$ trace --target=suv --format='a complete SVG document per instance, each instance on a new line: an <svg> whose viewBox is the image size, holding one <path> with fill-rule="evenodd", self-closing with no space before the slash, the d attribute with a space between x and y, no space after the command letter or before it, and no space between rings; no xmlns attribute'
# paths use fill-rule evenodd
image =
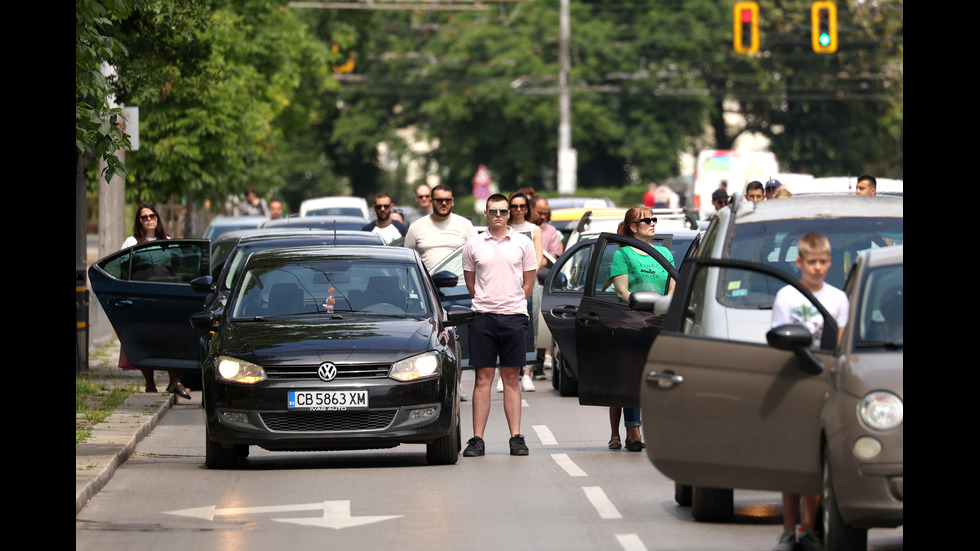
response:
<svg viewBox="0 0 980 551"><path fill-rule="evenodd" d="M856 401L875 390L889 390L879 406L901 410L901 355L888 359L899 368L897 389L888 387L880 369L861 384L861 367L855 360L863 357L868 366L902 343L864 338L870 322L883 322L883 310L868 302L860 281L864 257L896 250L900 260L903 237L903 199L892 197L826 196L814 195L752 203L738 201L716 214L697 252L684 262L674 295L660 298L633 295L632 309L667 314L659 336L650 348L641 375L640 398L649 458L660 471L675 481L675 501L691 507L695 520L724 522L733 516L733 488L819 494L833 471L835 491L841 492L841 483L879 487L894 502L886 522L901 524L902 476L901 425L879 428L855 417ZM840 346L834 321L814 297L801 286L795 265L797 239L807 232L818 232L830 239L832 262L826 283L847 291L852 311ZM770 330L771 307L777 290L786 285L796 286L824 315L823 341L812 346L809 332ZM874 521L870 516L825 502L825 520L836 514L859 528ZM851 451L866 454L859 465L841 473L829 458L847 456ZM880 457L874 457L875 438L892 438ZM858 449L857 437L873 433L867 449ZM901 275L895 281L901 295Z"/></svg>

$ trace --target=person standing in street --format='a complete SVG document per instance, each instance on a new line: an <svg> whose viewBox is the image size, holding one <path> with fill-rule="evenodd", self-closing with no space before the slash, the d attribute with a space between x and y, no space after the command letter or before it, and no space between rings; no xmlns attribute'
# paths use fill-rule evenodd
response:
<svg viewBox="0 0 980 551"><path fill-rule="evenodd" d="M759 202L765 200L765 193L763 185L760 181L751 181L746 185L745 192L745 198L751 202Z"/></svg>
<svg viewBox="0 0 980 551"><path fill-rule="evenodd" d="M441 260L477 233L472 223L466 218L452 212L454 202L452 189L445 185L439 185L431 190L433 206L432 213L417 220L409 226L405 236L404 246L416 250L421 257L425 266L430 273Z"/></svg>
<svg viewBox="0 0 980 551"><path fill-rule="evenodd" d="M550 224L551 210L547 198L541 195L536 195L531 198L531 221L541 228L543 253L539 269L539 276L541 269L550 267L555 260L563 253L563 243L560 233L554 225ZM552 350L550 346L538 350L538 361L534 371L533 379L546 379L544 368L552 368L553 360L551 354ZM540 292L537 298L537 309L540 314ZM539 331L542 318L538 317ZM535 340L539 339L535 334Z"/></svg>
<svg viewBox="0 0 980 551"><path fill-rule="evenodd" d="M154 206L148 203L143 203L137 210L137 214L133 226L133 234L122 243L121 250L146 242L170 239L158 212ZM145 393L157 393L153 369L137 368L130 363L124 351L121 346L118 365L121 369L128 370L139 369L145 380ZM170 382L166 391L189 400L191 396L181 383L179 371L168 371ZM170 269L159 265L151 268L162 269L165 273ZM134 267L133 274L135 275L137 271Z"/></svg>
<svg viewBox="0 0 980 551"><path fill-rule="evenodd" d="M510 202L503 194L493 194L487 200L484 214L488 222L487 231L468 239L463 247L462 264L467 290L473 298L472 307L477 315L468 330L470 347L470 363L475 367L476 377L473 393L473 435L463 453L464 457L484 456L485 452L484 434L489 416L492 384L498 359L500 375L504 385L503 406L510 434L509 445L511 455L526 456L529 452L524 436L520 432L521 408L521 393L518 381L519 372L525 364L525 352L529 318L528 302L533 290L538 263L533 241L509 226Z"/></svg>
<svg viewBox="0 0 980 551"><path fill-rule="evenodd" d="M510 214L509 225L511 229L523 232L531 238L536 255L536 266L541 266L544 261L543 253L542 234L541 228L529 220L530 202L526 193L518 191L511 194L509 198ZM542 291L542 286L538 281L535 273L530 316L532 336L536 343L539 311ZM526 364L521 379L521 386L524 392L532 392L536 390L533 380L533 373L536 368L535 364ZM497 392L503 392L503 381L498 379Z"/></svg>
<svg viewBox="0 0 980 551"><path fill-rule="evenodd" d="M270 220L276 220L282 218L284 211L284 204L282 200L278 198L273 198L268 204L269 214Z"/></svg>
<svg viewBox="0 0 980 551"><path fill-rule="evenodd" d="M420 184L415 191L415 197L418 207L418 213L411 213L405 223L409 226L417 220L431 214L433 209L431 190L429 186L425 184Z"/></svg>
<svg viewBox="0 0 980 551"><path fill-rule="evenodd" d="M381 192L376 195L373 207L376 214L376 220L365 225L361 230L377 233L389 244L405 236L408 229L404 224L392 218L393 201L388 193Z"/></svg>
<svg viewBox="0 0 980 551"><path fill-rule="evenodd" d="M246 189L246 201L240 205L240 211L242 216L269 216L269 208L264 198L259 198L253 186Z"/></svg>
<svg viewBox="0 0 980 551"><path fill-rule="evenodd" d="M876 180L872 175L865 175L859 176L856 186L855 193L856 195L871 196L876 196Z"/></svg>

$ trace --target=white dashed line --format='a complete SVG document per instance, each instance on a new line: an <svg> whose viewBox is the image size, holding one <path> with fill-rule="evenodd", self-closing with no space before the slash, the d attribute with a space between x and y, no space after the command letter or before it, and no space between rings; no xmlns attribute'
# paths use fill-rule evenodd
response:
<svg viewBox="0 0 980 551"><path fill-rule="evenodd" d="M624 550L625 551L647 551L647 549L637 534L617 534L616 539Z"/></svg>
<svg viewBox="0 0 980 551"><path fill-rule="evenodd" d="M532 428L536 433L539 439L543 445L557 445L557 441L546 425L533 425Z"/></svg>
<svg viewBox="0 0 980 551"><path fill-rule="evenodd" d="M582 487L587 497L599 514L601 519L620 519L622 516L600 487Z"/></svg>
<svg viewBox="0 0 980 551"><path fill-rule="evenodd" d="M580 468L573 462L569 458L567 454L552 454L552 457L561 468L566 471L567 474L573 477L583 477L588 476L587 473Z"/></svg>

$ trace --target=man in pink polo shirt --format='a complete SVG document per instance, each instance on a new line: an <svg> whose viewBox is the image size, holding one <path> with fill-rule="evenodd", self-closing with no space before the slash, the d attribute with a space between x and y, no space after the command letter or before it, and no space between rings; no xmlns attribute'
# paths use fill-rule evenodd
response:
<svg viewBox="0 0 980 551"><path fill-rule="evenodd" d="M484 456L485 452L484 434L490 410L491 390L498 358L504 387L504 410L511 436L509 443L511 455L529 455L524 436L520 434L521 396L518 376L525 363L525 350L529 320L528 301L533 291L537 269L537 255L532 240L509 227L509 200L504 194L493 194L487 200L485 214L488 224L486 232L467 239L463 249L462 260L464 277L476 317L469 327L470 364L475 367L476 377L473 394L473 419L474 437L469 440L463 453L464 457Z"/></svg>

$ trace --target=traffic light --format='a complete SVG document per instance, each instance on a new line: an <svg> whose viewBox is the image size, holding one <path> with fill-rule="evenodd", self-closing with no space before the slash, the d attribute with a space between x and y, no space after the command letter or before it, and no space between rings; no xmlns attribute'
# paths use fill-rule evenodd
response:
<svg viewBox="0 0 980 551"><path fill-rule="evenodd" d="M733 11L734 41L734 49L736 53L743 54L752 54L759 52L759 33L758 29L759 19L759 7L757 2L753 1L740 1L735 3Z"/></svg>
<svg viewBox="0 0 980 551"><path fill-rule="evenodd" d="M829 0L821 0L811 3L811 32L812 48L815 53L832 53L836 52L838 44L837 11L836 2Z"/></svg>

